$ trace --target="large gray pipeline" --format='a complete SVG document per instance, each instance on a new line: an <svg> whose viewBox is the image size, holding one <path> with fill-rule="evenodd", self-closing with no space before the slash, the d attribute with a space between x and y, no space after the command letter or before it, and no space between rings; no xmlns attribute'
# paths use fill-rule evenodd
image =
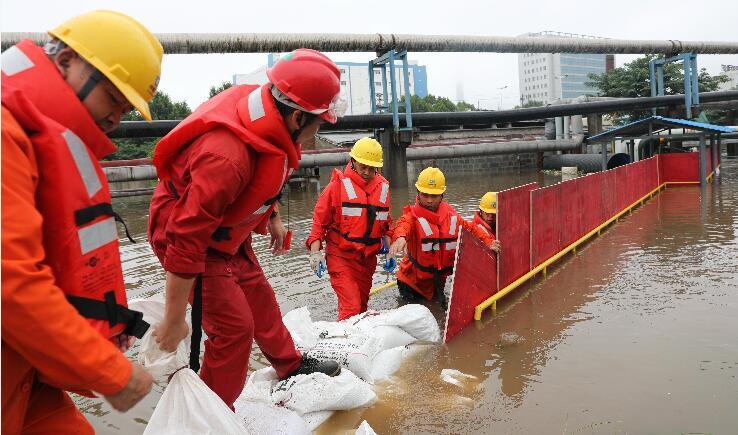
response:
<svg viewBox="0 0 738 435"><path fill-rule="evenodd" d="M543 157L543 169L548 170L561 170L562 167L577 167L579 171L586 173L592 173L602 171L602 154L562 154ZM630 163L630 157L624 153L619 153L608 156L607 169L610 169Z"/></svg>
<svg viewBox="0 0 738 435"><path fill-rule="evenodd" d="M561 52L580 53L603 53L644 54L648 53L675 54L689 51L704 54L738 54L738 42L728 41L635 40L533 37L513 37L491 36L383 34L327 34L227 33L163 33L154 35L162 42L165 53L172 54L199 53L258 53L285 52L304 47L329 52L381 52L393 49L417 52L466 52L551 53ZM49 39L46 33L4 32L2 36L2 51L25 37L42 44Z"/></svg>
<svg viewBox="0 0 738 435"><path fill-rule="evenodd" d="M473 144L454 146L431 146L412 148L408 148L406 155L408 161L450 158L483 156L487 155L527 153L576 149L582 145L584 134L578 134L569 140L542 140L501 142ZM326 153L304 154L300 162L300 167L308 167L341 166L346 164L350 158L348 152Z"/></svg>

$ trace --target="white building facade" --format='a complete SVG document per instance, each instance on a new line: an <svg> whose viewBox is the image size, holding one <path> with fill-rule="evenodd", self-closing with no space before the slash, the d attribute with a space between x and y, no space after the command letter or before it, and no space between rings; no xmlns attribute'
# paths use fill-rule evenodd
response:
<svg viewBox="0 0 738 435"><path fill-rule="evenodd" d="M368 63L350 62L336 62L341 74L340 83L342 91L347 101L347 115L354 115L371 113L371 105ZM416 61L408 61L409 94L424 97L428 95L426 66L418 65ZM246 74L233 74L233 84L262 84L267 82L266 70L278 60L278 55L270 54L266 65ZM386 96L382 88L382 78L380 69L376 69L372 72L375 89L375 101L380 105L386 104ZM402 62L397 62L395 69L396 90L398 99L405 95ZM390 76L387 76L387 95L391 92Z"/></svg>
<svg viewBox="0 0 738 435"><path fill-rule="evenodd" d="M521 105L534 101L539 101L545 104L561 98L573 98L583 95L596 95L597 90L586 85L589 80L589 74L601 74L614 67L614 59L613 55L597 54L559 53L519 53L518 58L518 63L520 98ZM548 32L531 33L520 36L539 37L569 37L592 38L588 36L546 31Z"/></svg>
<svg viewBox="0 0 738 435"><path fill-rule="evenodd" d="M728 77L728 81L721 84L718 89L722 91L728 90L732 90L738 88L738 65L721 65L721 75Z"/></svg>

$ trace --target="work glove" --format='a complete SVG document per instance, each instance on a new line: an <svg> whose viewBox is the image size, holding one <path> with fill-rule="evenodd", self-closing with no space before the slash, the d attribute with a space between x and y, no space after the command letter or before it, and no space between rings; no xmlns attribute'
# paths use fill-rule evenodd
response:
<svg viewBox="0 0 738 435"><path fill-rule="evenodd" d="M318 278L322 278L323 274L327 271L327 268L323 254L320 251L310 252L308 259L312 270Z"/></svg>
<svg viewBox="0 0 738 435"><path fill-rule="evenodd" d="M383 270L386 272L390 273L394 272L395 268L396 268L397 264L396 260L394 256L390 256L386 257L385 262L383 266Z"/></svg>
<svg viewBox="0 0 738 435"><path fill-rule="evenodd" d="M379 254L387 254L389 250L389 247L384 237L381 237L381 247L379 251Z"/></svg>

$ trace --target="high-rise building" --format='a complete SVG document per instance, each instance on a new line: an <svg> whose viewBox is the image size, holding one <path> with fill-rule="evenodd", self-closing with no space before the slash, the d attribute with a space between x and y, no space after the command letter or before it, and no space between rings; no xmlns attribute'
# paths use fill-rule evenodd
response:
<svg viewBox="0 0 738 435"><path fill-rule="evenodd" d="M602 54L558 53L520 53L518 57L520 100L521 104L537 101L548 103L560 98L573 98L583 95L596 95L596 89L586 85L589 80L589 74L600 74L610 70L614 67L614 56ZM546 31L535 33L529 33L520 36L539 37L596 38L591 36L579 35L567 33Z"/></svg>
<svg viewBox="0 0 738 435"><path fill-rule="evenodd" d="M347 101L347 115L355 114L366 114L371 112L369 73L368 63L350 62L336 62L341 74L340 82L342 91ZM408 61L409 94L424 97L428 95L426 66L417 64L417 61ZM266 69L275 63L279 59L278 55L269 54L267 64L247 74L233 74L233 84L262 84L267 82ZM383 95L381 71L375 68L373 80L375 87L375 97L378 104L384 104L387 96ZM404 93L404 86L402 62L397 62L395 66L396 90L399 99ZM391 92L389 76L387 78L387 93Z"/></svg>

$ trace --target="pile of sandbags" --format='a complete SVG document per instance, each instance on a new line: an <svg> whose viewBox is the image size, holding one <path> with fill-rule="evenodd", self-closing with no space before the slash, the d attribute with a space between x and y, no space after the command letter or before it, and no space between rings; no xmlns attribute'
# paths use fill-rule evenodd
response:
<svg viewBox="0 0 738 435"><path fill-rule="evenodd" d="M149 435L218 433L241 434L308 434L330 417L333 412L369 406L378 400L371 384L390 377L400 366L401 362L424 344L440 342L440 332L434 317L426 307L419 305L408 305L384 312L370 311L339 322L313 322L307 308L299 308L286 314L283 319L298 348L303 354L319 360L337 360L344 368L339 376L329 377L321 373L294 376L285 380L279 380L271 366L252 373L241 395L234 404L235 414L202 381L198 375L187 367L189 355L189 337L180 344L175 352L165 353L160 351L150 329L140 342L139 362L151 372L158 381L164 382L174 373L151 418L144 433ZM159 323L165 314L163 298L130 301L131 308L144 313L144 319L152 325ZM366 433L372 429L365 425L361 429Z"/></svg>
<svg viewBox="0 0 738 435"><path fill-rule="evenodd" d="M323 374L300 375L280 382L273 368L269 367L254 372L249 379L243 392L235 404L237 414L246 417L255 402L283 407L295 412L304 420L309 430L313 430L329 418L333 411L370 406L377 399L371 384L388 378L399 369L401 362L419 348L418 344L437 343L440 339L440 332L436 320L427 308L421 305L406 305L397 309L382 312L370 311L339 322L312 321L309 311L305 307L293 310L286 314L283 319L292 336L296 346L304 355L320 360L334 360L339 362L343 369L341 375L331 378Z"/></svg>

